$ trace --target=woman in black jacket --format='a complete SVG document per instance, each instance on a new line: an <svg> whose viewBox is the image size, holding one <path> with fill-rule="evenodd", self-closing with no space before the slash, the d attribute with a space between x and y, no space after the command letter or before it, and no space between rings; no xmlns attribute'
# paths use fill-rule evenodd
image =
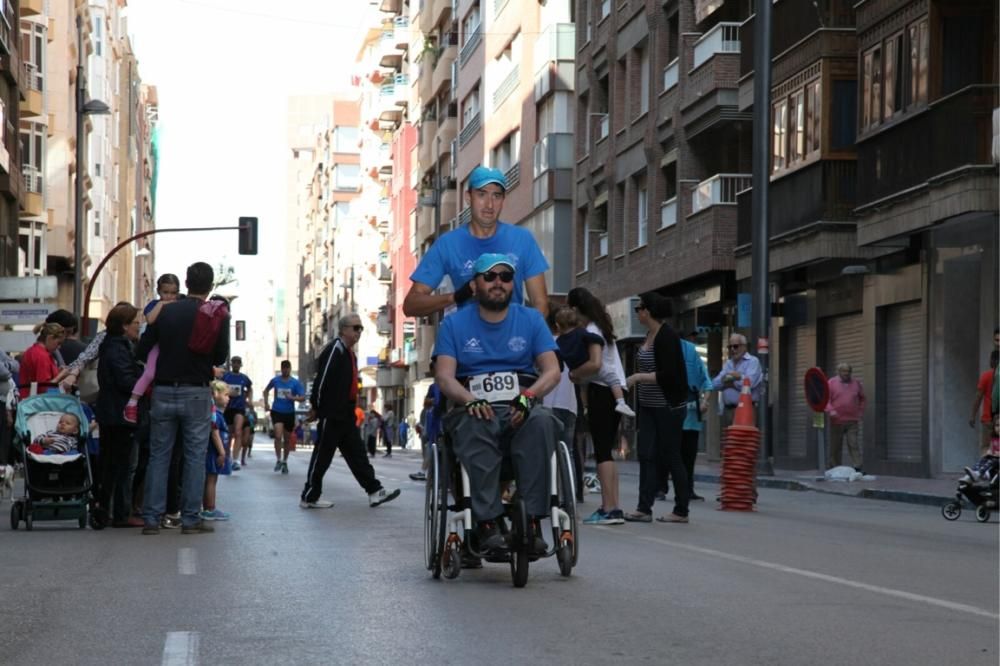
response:
<svg viewBox="0 0 1000 666"><path fill-rule="evenodd" d="M134 386L142 372L134 357L133 347L139 336L140 321L138 309L127 303L119 303L110 311L106 320L106 336L100 347L98 369L99 392L95 411L100 429L101 454L101 485L97 500L106 514L110 508L113 527L142 527L143 521L137 518L130 518L132 476L136 463L134 435L136 426L124 419L124 409Z"/></svg>

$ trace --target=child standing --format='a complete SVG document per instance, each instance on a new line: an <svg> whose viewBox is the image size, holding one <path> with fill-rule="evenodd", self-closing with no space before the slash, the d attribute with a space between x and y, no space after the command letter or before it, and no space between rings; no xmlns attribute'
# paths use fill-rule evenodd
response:
<svg viewBox="0 0 1000 666"><path fill-rule="evenodd" d="M132 390L132 394L124 409L124 419L131 423L137 423L138 415L138 401L147 390L154 380L159 349L157 344L150 351L142 374ZM179 297L179 280L176 275L167 273L160 276L157 281L157 293L159 297L147 304L143 311L147 324L150 325L154 323L164 304L176 301Z"/></svg>
<svg viewBox="0 0 1000 666"><path fill-rule="evenodd" d="M229 397L229 388L226 383L216 380L211 385L214 404L212 412L212 426L209 445L206 457L206 472L203 502L203 510L200 515L203 520L224 521L230 519L230 514L216 508L216 490L219 475L230 475L232 462L229 449L229 439L224 413Z"/></svg>
<svg viewBox="0 0 1000 666"><path fill-rule="evenodd" d="M589 332L582 326L575 310L570 307L562 307L556 312L555 321L558 336L556 340L561 357L572 372L590 359L590 345L604 346L605 340L599 335ZM625 402L622 388L615 372L602 366L595 378L608 386L616 402L615 411L625 416L635 417L635 413Z"/></svg>

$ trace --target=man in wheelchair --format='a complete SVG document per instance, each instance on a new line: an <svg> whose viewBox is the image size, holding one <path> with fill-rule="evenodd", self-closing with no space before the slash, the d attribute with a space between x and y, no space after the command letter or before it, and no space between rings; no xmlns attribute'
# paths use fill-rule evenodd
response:
<svg viewBox="0 0 1000 666"><path fill-rule="evenodd" d="M473 290L478 307L466 307L442 320L434 349L436 382L453 407L443 420L455 454L465 468L470 482L469 494L481 552L504 550L508 546L496 522L504 513L500 487L501 463L508 455L513 465L519 495L523 498L534 532L533 551L542 555L547 549L538 521L549 513L549 486L548 465L555 445L556 421L548 408L542 406L539 400L559 383L560 373L554 340L539 311L511 302L516 262L506 254L482 254L474 264Z"/></svg>

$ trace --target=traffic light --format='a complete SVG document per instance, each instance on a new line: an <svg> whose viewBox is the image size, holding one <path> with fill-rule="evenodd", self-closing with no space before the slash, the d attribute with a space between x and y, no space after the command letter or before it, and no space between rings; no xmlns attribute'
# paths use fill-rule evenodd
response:
<svg viewBox="0 0 1000 666"><path fill-rule="evenodd" d="M240 255L256 255L258 244L258 218L254 217L239 217L239 234L238 251Z"/></svg>

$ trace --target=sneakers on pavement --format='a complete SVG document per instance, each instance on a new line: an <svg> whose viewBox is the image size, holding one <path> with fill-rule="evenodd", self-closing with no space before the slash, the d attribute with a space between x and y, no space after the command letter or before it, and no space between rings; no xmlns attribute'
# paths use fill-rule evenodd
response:
<svg viewBox="0 0 1000 666"><path fill-rule="evenodd" d="M226 521L230 519L231 515L230 513L216 509L209 511L201 511L200 516L203 520L222 521Z"/></svg>
<svg viewBox="0 0 1000 666"><path fill-rule="evenodd" d="M300 508L307 509L322 509L334 507L334 502L323 500L318 500L312 501L300 500L299 504Z"/></svg>
<svg viewBox="0 0 1000 666"><path fill-rule="evenodd" d="M181 522L179 516L167 514L162 517L160 526L165 529L176 529L181 527Z"/></svg>
<svg viewBox="0 0 1000 666"><path fill-rule="evenodd" d="M607 525L619 525L625 523L624 512L620 509L615 509L605 513L604 519L598 524Z"/></svg>
<svg viewBox="0 0 1000 666"><path fill-rule="evenodd" d="M211 533L215 531L215 528L203 520L193 525L181 527L181 534L194 534Z"/></svg>
<svg viewBox="0 0 1000 666"><path fill-rule="evenodd" d="M273 472L280 472L282 469L282 463L279 459L275 464Z"/></svg>
<svg viewBox="0 0 1000 666"><path fill-rule="evenodd" d="M417 472L409 474L409 479L416 481L426 481L426 474L422 471Z"/></svg>
<svg viewBox="0 0 1000 666"><path fill-rule="evenodd" d="M160 528L154 525L146 525L142 528L141 535L158 535L160 532Z"/></svg>
<svg viewBox="0 0 1000 666"><path fill-rule="evenodd" d="M282 461L280 470L281 474L286 475L289 473L287 462L283 462Z"/></svg>
<svg viewBox="0 0 1000 666"><path fill-rule="evenodd" d="M602 522L606 517L606 515L602 508L598 508L589 516L583 520L583 524L603 524Z"/></svg>
<svg viewBox="0 0 1000 666"><path fill-rule="evenodd" d="M232 464L232 471L238 471L242 468L241 467L240 463L237 461L233 461Z"/></svg>
<svg viewBox="0 0 1000 666"><path fill-rule="evenodd" d="M634 418L636 416L635 412L625 403L624 402L616 404L615 411L620 414L625 416Z"/></svg>
<svg viewBox="0 0 1000 666"><path fill-rule="evenodd" d="M380 505L393 500L399 496L401 490L397 489L388 492L384 487L373 493L369 494L369 501L370 507L376 507Z"/></svg>
<svg viewBox="0 0 1000 666"><path fill-rule="evenodd" d="M636 511L623 514L625 522L634 522L651 523L653 519L651 514Z"/></svg>
<svg viewBox="0 0 1000 666"><path fill-rule="evenodd" d="M657 516L656 521L662 523L688 523L690 519L686 516L681 516L673 513L662 516L658 517Z"/></svg>
<svg viewBox="0 0 1000 666"><path fill-rule="evenodd" d="M123 414L124 420L128 422L133 424L137 423L138 419L138 404L127 404L123 410Z"/></svg>

